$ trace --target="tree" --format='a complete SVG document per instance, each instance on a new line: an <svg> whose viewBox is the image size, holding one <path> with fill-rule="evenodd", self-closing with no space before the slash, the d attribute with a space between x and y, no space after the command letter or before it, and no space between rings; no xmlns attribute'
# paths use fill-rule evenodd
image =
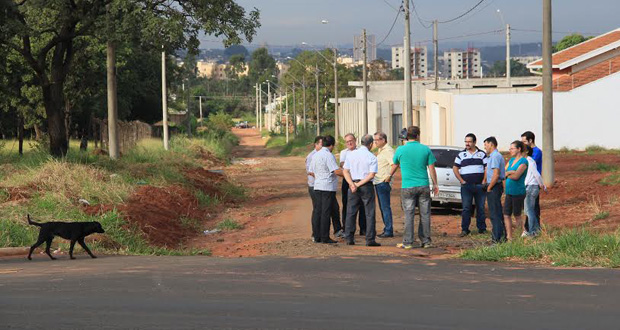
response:
<svg viewBox="0 0 620 330"><path fill-rule="evenodd" d="M278 80L271 75L277 75L277 68L275 59L269 54L267 48L259 48L252 53L251 60L249 64L249 80L251 84L264 82L265 80L269 80L273 81Z"/></svg>
<svg viewBox="0 0 620 330"><path fill-rule="evenodd" d="M58 157L65 156L68 149L68 140L66 136L64 112L65 106L64 86L79 47L77 41L97 34L108 24L133 26L136 31L141 31L141 42L159 50L159 45L164 45L169 52L179 48L196 49L199 44L198 36L201 32L209 35L224 36L226 46L233 44L240 43L242 36L250 42L259 26L259 12L255 9L248 13L233 0L196 0L174 1L134 0L74 0L20 1L0 0L0 46L7 47L18 53L35 75L37 85L40 87L47 120L51 154ZM133 20L109 21L108 6L131 12Z"/></svg>
<svg viewBox="0 0 620 330"><path fill-rule="evenodd" d="M515 60L511 60L511 76L517 77L528 76L532 75L525 65ZM506 60L502 61L496 61L489 71L487 76L498 77L502 77L506 75Z"/></svg>
<svg viewBox="0 0 620 330"><path fill-rule="evenodd" d="M232 45L224 50L224 54L226 58L230 59L232 56L237 55L241 55L244 60L249 54L248 50L243 46L241 45Z"/></svg>
<svg viewBox="0 0 620 330"><path fill-rule="evenodd" d="M566 49L592 38L592 36L588 37L584 37L583 35L575 33L570 35L566 36L560 40L557 44L553 46L553 52L558 52L562 50Z"/></svg>

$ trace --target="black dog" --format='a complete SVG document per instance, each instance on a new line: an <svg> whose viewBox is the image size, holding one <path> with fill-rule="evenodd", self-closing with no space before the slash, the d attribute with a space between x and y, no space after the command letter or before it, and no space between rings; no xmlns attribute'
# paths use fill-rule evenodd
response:
<svg viewBox="0 0 620 330"><path fill-rule="evenodd" d="M93 233L104 233L104 230L99 222L77 222L73 223L61 222L56 222L38 223L31 220L28 214L28 223L31 225L39 226L40 230L37 242L30 248L28 259L32 260L31 256L33 252L37 247L46 242L46 254L53 260L57 259L51 255L50 250L51 243L55 236L59 236L70 241L70 249L69 254L71 259L75 259L73 256L73 251L75 243L78 242L82 247L92 258L96 258L85 244L84 239L87 236Z"/></svg>

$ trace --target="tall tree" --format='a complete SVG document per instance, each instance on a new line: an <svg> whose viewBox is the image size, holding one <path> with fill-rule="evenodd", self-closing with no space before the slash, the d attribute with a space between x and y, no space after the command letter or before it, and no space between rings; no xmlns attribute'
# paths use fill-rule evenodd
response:
<svg viewBox="0 0 620 330"><path fill-rule="evenodd" d="M518 77L531 76L532 74L525 65L515 60L511 59L511 76ZM494 77L501 77L506 75L506 60L502 61L496 61L493 65L489 71L487 75Z"/></svg>
<svg viewBox="0 0 620 330"><path fill-rule="evenodd" d="M155 45L164 45L169 52L181 48L196 49L199 44L198 36L202 32L209 35L223 36L225 46L240 43L242 37L250 42L260 25L258 9L248 13L233 0L197 0L175 1L143 0L71 0L23 1L0 0L0 45L8 47L19 54L35 75L37 84L41 89L43 102L47 119L50 142L50 153L55 156L65 156L68 149L68 140L66 134L64 113L65 107L63 89L75 57L77 44L76 40L96 34L108 21L108 5L134 10L140 20L113 22L113 24L133 24L141 30L144 43Z"/></svg>

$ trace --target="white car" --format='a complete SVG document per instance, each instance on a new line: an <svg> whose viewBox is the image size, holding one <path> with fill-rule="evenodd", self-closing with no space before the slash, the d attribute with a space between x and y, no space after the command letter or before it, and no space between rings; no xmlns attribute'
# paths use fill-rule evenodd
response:
<svg viewBox="0 0 620 330"><path fill-rule="evenodd" d="M436 169L439 192L437 196L435 196L431 188L432 205L437 206L462 207L461 192L461 184L454 174L453 169L454 162L459 152L463 151L464 148L448 146L429 146L436 159L435 167ZM432 188L432 181L429 173L429 178Z"/></svg>

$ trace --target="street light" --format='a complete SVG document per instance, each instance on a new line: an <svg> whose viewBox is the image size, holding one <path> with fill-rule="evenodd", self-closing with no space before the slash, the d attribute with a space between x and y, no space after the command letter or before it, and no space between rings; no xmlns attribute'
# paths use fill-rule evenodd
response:
<svg viewBox="0 0 620 330"><path fill-rule="evenodd" d="M305 75L306 74L302 75L302 80L301 84L303 88L303 104L304 102L303 116L304 132L307 128L306 111L307 108L306 103L306 88ZM287 59L295 61L301 65L307 73L309 71L305 64L301 62L295 58L291 57L287 57ZM317 110L317 126L318 124L318 108ZM302 41L302 45L306 45L306 43ZM288 75L292 77L294 76L290 75ZM318 93L318 88L317 90L317 95ZM318 132L317 135L319 135Z"/></svg>

